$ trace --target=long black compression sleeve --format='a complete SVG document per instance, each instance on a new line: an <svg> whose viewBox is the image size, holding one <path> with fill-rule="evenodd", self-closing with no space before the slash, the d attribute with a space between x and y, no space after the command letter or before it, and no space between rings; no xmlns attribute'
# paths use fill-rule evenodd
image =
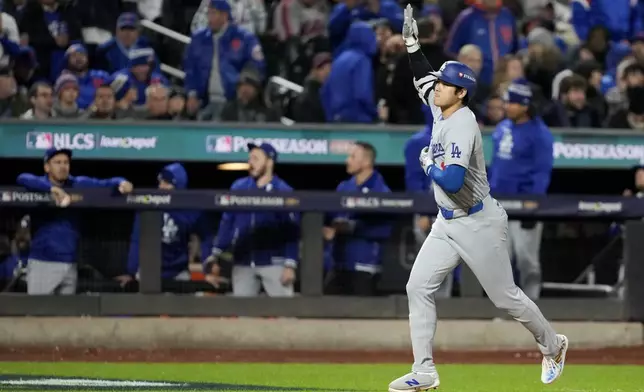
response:
<svg viewBox="0 0 644 392"><path fill-rule="evenodd" d="M434 71L432 67L428 61L425 56L419 48L412 52L411 53L412 48L408 48L408 52L410 63L411 68L415 79L419 80L429 75L429 73Z"/></svg>

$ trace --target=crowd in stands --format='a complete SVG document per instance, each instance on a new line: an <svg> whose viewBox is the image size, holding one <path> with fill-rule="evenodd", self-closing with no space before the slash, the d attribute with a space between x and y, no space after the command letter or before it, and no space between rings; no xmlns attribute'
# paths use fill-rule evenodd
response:
<svg viewBox="0 0 644 392"><path fill-rule="evenodd" d="M298 122L425 124L428 115L417 98L402 38L402 3L391 0L186 0L2 0L0 73L0 116L29 119L74 118L273 122L285 117ZM448 59L459 59L478 74L478 92L470 104L482 125L494 125L504 118L502 99L509 81L525 76L537 96L536 106L550 127L600 127L644 129L644 0L581 0L561 1L535 0L410 0L417 17L421 47L435 69ZM142 33L140 19L148 19L192 38L188 46L161 35ZM267 81L276 74L305 87L301 94L278 94ZM184 80L162 74L161 63L183 69Z"/></svg>

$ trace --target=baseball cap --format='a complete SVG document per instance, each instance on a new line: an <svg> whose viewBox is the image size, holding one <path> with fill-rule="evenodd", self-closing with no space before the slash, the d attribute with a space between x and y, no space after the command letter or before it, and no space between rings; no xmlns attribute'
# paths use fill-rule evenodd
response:
<svg viewBox="0 0 644 392"><path fill-rule="evenodd" d="M135 13L131 12L127 12L120 14L117 20L117 29L128 28L137 28L139 24L139 18Z"/></svg>
<svg viewBox="0 0 644 392"><path fill-rule="evenodd" d="M60 154L64 154L68 156L71 160L72 155L72 151L69 149L60 149L53 147L48 149L47 149L44 155L44 162L46 163L50 160L56 155Z"/></svg>
<svg viewBox="0 0 644 392"><path fill-rule="evenodd" d="M247 145L249 153L253 149L257 148L262 150L267 156L269 158L275 161L277 161L278 155L277 151L275 149L271 144L267 143L262 143L258 145L253 143L248 143Z"/></svg>
<svg viewBox="0 0 644 392"><path fill-rule="evenodd" d="M504 99L506 102L515 103L526 106L529 105L532 99L532 91L529 82L523 78L519 78L511 82L506 91L504 95Z"/></svg>

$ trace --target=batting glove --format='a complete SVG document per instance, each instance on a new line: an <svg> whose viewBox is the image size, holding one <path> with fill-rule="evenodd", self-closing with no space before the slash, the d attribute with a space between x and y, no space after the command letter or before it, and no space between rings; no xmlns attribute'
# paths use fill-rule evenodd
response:
<svg viewBox="0 0 644 392"><path fill-rule="evenodd" d="M423 148L419 157L420 164L423 169L424 173L428 174L429 170L432 165L434 165L433 157L429 146Z"/></svg>
<svg viewBox="0 0 644 392"><path fill-rule="evenodd" d="M418 28L416 20L413 17L413 10L410 4L408 4L404 11L404 20L402 32L402 35L408 51L410 53L417 51L420 47L418 43Z"/></svg>

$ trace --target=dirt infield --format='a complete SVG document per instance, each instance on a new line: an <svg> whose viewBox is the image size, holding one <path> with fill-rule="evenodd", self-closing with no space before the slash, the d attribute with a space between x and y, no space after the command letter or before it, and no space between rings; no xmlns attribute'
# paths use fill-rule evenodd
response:
<svg viewBox="0 0 644 392"><path fill-rule="evenodd" d="M0 349L0 361L47 361L116 362L235 362L310 363L408 363L412 361L411 353L406 351L303 351L287 350L283 351L273 350L218 350L214 349L192 350L170 349L150 350L56 348L4 348ZM438 363L508 363L515 364L522 363L531 364L542 360L538 351L499 351L483 352L446 351L434 353ZM586 350L570 350L568 356L570 363L587 364L623 364L644 365L644 346L639 347Z"/></svg>

